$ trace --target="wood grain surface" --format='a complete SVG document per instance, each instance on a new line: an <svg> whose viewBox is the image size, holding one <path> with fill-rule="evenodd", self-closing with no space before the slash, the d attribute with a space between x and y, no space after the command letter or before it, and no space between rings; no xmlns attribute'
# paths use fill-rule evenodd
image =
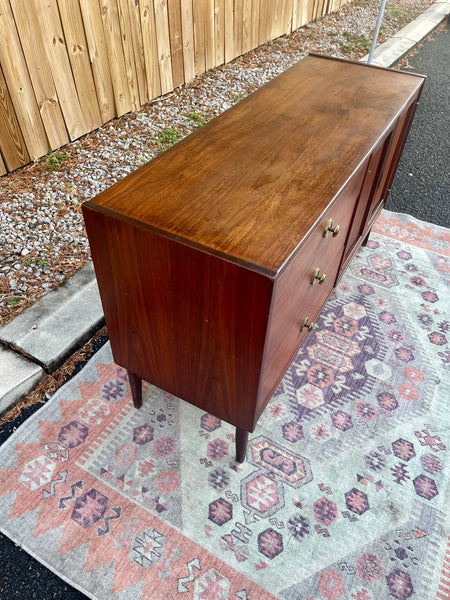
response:
<svg viewBox="0 0 450 600"><path fill-rule="evenodd" d="M310 56L258 91L96 198L95 205L184 241L273 275L278 272L314 226L318 218L368 156L419 88L423 79L418 77L342 61Z"/></svg>

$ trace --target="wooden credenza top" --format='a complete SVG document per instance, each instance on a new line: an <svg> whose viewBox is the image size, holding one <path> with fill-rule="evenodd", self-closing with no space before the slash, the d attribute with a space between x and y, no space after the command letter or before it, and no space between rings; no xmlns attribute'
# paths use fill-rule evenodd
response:
<svg viewBox="0 0 450 600"><path fill-rule="evenodd" d="M130 221L159 234L269 275L276 275L306 238L324 211L383 137L423 82L423 77L324 57L310 55L271 82L100 195L88 205L94 210L106 213L121 220Z"/></svg>

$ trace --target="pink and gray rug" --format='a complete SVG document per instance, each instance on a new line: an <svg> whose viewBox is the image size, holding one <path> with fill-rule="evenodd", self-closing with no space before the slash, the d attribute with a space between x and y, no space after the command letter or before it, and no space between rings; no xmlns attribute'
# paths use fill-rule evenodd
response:
<svg viewBox="0 0 450 600"><path fill-rule="evenodd" d="M449 278L450 274L450 231L389 212L381 213L367 246L358 253L273 397L250 440L246 462L238 466L234 460L234 428L147 383L142 410L133 409L126 373L112 362L109 345L104 346L84 368L0 447L0 530L70 584L93 599L300 600L382 600L389 599L442 600L450 598L450 348Z"/></svg>

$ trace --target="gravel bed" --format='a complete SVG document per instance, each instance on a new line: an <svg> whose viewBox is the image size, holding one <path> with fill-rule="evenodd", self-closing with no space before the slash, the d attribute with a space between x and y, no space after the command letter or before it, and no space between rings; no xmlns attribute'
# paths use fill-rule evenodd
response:
<svg viewBox="0 0 450 600"><path fill-rule="evenodd" d="M0 178L0 327L75 272L89 260L89 247L80 208L82 204L151 159L176 140L188 134L282 72L311 51L343 58L359 59L368 52L380 6L380 0L359 0L286 36L281 37L195 79L163 97L149 103L137 112L111 121L95 131L26 167ZM389 0L379 40L379 44L433 4L433 0Z"/></svg>

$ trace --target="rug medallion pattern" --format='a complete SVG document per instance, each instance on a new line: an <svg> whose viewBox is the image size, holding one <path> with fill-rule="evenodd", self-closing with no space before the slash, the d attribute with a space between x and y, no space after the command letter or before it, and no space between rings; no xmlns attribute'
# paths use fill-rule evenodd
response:
<svg viewBox="0 0 450 600"><path fill-rule="evenodd" d="M107 344L76 377L67 384L0 448L0 530L92 599L118 599L273 600L377 600L383 598L426 600L446 597L448 570L445 560L449 533L450 367L450 319L448 287L450 271L450 232L383 211L366 248L360 250L277 389L249 441L246 461L241 466L234 462L234 427L146 383L142 409L133 409L126 372L114 364Z"/></svg>

